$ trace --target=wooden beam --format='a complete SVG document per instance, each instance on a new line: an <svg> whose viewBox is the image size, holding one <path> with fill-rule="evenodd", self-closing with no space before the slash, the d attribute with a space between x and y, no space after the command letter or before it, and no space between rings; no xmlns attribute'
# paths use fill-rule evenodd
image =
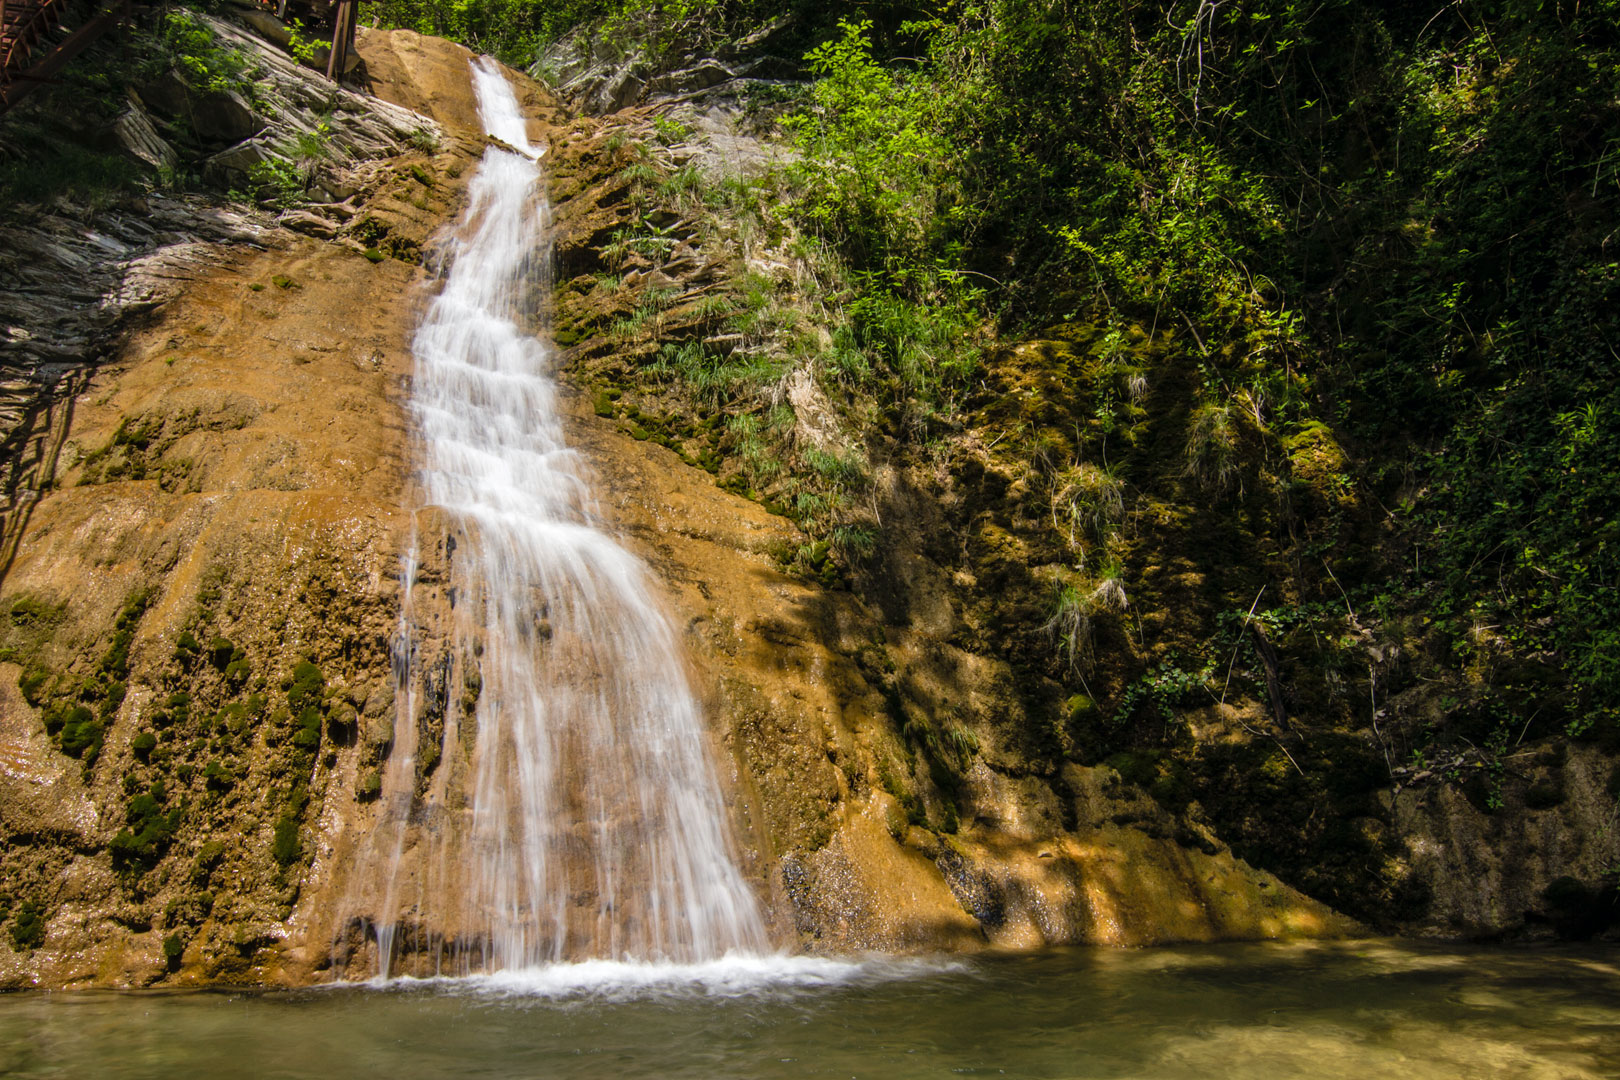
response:
<svg viewBox="0 0 1620 1080"><path fill-rule="evenodd" d="M95 17L61 43L56 49L31 68L14 76L0 88L0 112L7 110L39 84L50 80L75 57L106 32L128 16L129 0L125 0L119 6Z"/></svg>
<svg viewBox="0 0 1620 1080"><path fill-rule="evenodd" d="M1268 693L1274 717L1279 727L1284 731L1291 731L1284 703L1279 671L1278 657L1275 649L1258 622L1250 621L1247 626L1253 637L1255 647L1264 667Z"/></svg>
<svg viewBox="0 0 1620 1080"><path fill-rule="evenodd" d="M355 0L337 0L333 23L333 34L326 77L341 82L345 70L354 35L354 25L357 5Z"/></svg>

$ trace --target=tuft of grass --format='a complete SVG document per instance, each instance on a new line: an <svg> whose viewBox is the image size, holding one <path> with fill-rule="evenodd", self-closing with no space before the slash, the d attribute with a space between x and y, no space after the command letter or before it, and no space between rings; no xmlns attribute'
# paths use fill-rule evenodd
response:
<svg viewBox="0 0 1620 1080"><path fill-rule="evenodd" d="M658 184L656 190L659 197L669 201L677 201L687 197L700 199L703 191L704 181L701 170L695 165L689 163L672 172Z"/></svg>
<svg viewBox="0 0 1620 1080"><path fill-rule="evenodd" d="M1059 583L1055 591L1050 615L1043 629L1071 670L1091 657L1093 630L1092 618L1093 612L1092 599L1071 579Z"/></svg>
<svg viewBox="0 0 1620 1080"><path fill-rule="evenodd" d="M1051 500L1051 515L1054 526L1066 533L1070 547L1077 552L1083 550L1083 539L1088 536L1100 543L1106 542L1108 535L1124 513L1123 482L1116 473L1089 463L1083 463L1064 471L1054 478Z"/></svg>
<svg viewBox="0 0 1620 1080"><path fill-rule="evenodd" d="M858 448L851 448L841 453L821 450L810 446L803 453L805 463L821 478L830 484L853 488L863 488L870 482L869 467L865 457Z"/></svg>
<svg viewBox="0 0 1620 1080"><path fill-rule="evenodd" d="M1221 404L1206 403L1195 409L1190 419L1185 447L1185 474L1207 489L1220 493L1229 491L1239 476L1239 454L1236 406L1229 401Z"/></svg>
<svg viewBox="0 0 1620 1080"><path fill-rule="evenodd" d="M657 139L662 145L669 146L682 142L689 138L693 132L690 126L672 117L660 116L653 119L653 125Z"/></svg>

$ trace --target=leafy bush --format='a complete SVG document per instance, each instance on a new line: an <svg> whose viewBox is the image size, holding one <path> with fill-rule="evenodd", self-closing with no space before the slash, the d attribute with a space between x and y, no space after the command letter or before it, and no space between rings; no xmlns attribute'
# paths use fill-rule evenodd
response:
<svg viewBox="0 0 1620 1080"><path fill-rule="evenodd" d="M300 823L296 816L284 815L275 823L271 852L273 859L284 868L289 866L301 859L302 849L299 835Z"/></svg>
<svg viewBox="0 0 1620 1080"><path fill-rule="evenodd" d="M166 964L171 971L178 969L184 950L184 942L178 933L166 935L161 945Z"/></svg>
<svg viewBox="0 0 1620 1080"><path fill-rule="evenodd" d="M14 948L21 950L31 950L43 945L46 933L46 922L44 910L34 900L25 900L18 908L11 925L10 935Z"/></svg>
<svg viewBox="0 0 1620 1080"><path fill-rule="evenodd" d="M212 31L195 12L176 6L163 12L155 37L157 48L149 62L153 75L170 66L180 72L187 83L195 89L207 93L237 92L251 83L251 62L247 56L233 47L219 44Z"/></svg>
<svg viewBox="0 0 1620 1080"><path fill-rule="evenodd" d="M302 661L295 665L286 689L288 707L295 714L302 712L306 707L320 707L325 688L324 677L320 669L315 665L307 661Z"/></svg>
<svg viewBox="0 0 1620 1080"><path fill-rule="evenodd" d="M154 866L162 857L177 831L184 816L184 806L167 807L167 792L160 779L154 782L147 791L135 797L126 807L126 826L117 833L109 846L115 867L125 872L137 872Z"/></svg>

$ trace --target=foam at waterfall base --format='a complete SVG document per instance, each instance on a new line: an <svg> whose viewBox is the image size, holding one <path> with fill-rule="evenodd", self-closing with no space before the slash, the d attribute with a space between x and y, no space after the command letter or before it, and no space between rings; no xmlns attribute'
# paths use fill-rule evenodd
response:
<svg viewBox="0 0 1620 1080"><path fill-rule="evenodd" d="M429 989L435 992L518 999L605 1001L694 997L725 998L778 995L876 984L965 971L968 965L960 959L880 956L845 958L758 954L729 954L721 958L697 963L590 960L458 977L373 979L364 986L390 990Z"/></svg>

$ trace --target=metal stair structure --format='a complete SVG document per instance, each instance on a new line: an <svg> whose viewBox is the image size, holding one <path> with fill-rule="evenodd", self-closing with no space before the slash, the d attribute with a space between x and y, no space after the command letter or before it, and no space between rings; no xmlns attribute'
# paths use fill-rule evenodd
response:
<svg viewBox="0 0 1620 1080"><path fill-rule="evenodd" d="M0 116L34 88L51 80L72 58L130 15L131 0L116 0L54 46L44 41L54 31L64 30L70 0L0 0ZM326 72L328 77L340 82L353 53L359 0L329 0L326 6L334 29ZM289 0L280 0L278 15L285 15ZM267 7L276 8L275 0L261 0Z"/></svg>
<svg viewBox="0 0 1620 1080"><path fill-rule="evenodd" d="M47 35L62 28L68 5L67 0L0 0L0 115L35 88L50 80L76 55L126 17L129 9L128 0L124 0L98 13L55 45L42 45Z"/></svg>

